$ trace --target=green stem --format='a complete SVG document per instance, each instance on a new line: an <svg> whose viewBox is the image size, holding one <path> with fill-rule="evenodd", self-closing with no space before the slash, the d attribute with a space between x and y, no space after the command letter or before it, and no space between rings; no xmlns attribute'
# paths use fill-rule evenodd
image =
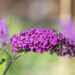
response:
<svg viewBox="0 0 75 75"><path fill-rule="evenodd" d="M13 62L20 57L20 56L21 55L17 56L17 53L10 61L10 62L6 68L3 74L3 75L7 75L6 74L10 67Z"/></svg>
<svg viewBox="0 0 75 75"><path fill-rule="evenodd" d="M17 54L13 57L11 57L11 56L5 49L1 48L0 49L1 50L6 53L9 57L10 59L10 61L3 74L3 75L7 75L6 74L10 67L13 62L21 56L22 55L17 56Z"/></svg>
<svg viewBox="0 0 75 75"><path fill-rule="evenodd" d="M5 49L1 48L0 49L1 50L8 55L11 60L12 58L11 56Z"/></svg>
<svg viewBox="0 0 75 75"><path fill-rule="evenodd" d="M10 62L6 68L3 74L4 75L6 75L7 72L13 62L14 61L10 61Z"/></svg>

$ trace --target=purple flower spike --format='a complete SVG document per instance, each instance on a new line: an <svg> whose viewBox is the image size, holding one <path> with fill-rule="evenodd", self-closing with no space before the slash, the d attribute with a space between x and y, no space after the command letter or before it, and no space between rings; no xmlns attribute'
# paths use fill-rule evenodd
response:
<svg viewBox="0 0 75 75"><path fill-rule="evenodd" d="M0 41L2 45L7 41L9 33L8 32L8 28L4 20L2 19L0 19Z"/></svg>
<svg viewBox="0 0 75 75"><path fill-rule="evenodd" d="M67 56L67 55L71 57L75 57L75 43L67 38L64 37L64 35L62 35L62 33L57 34L55 29L51 31L50 29L38 28L36 29L32 29L25 31L24 30L20 33L19 37L18 35L14 35L10 38L10 42L12 46L12 52L14 53L18 53L23 51L28 52L30 51L35 52L46 53L44 52L50 51L51 54L55 52L56 53L61 56Z"/></svg>

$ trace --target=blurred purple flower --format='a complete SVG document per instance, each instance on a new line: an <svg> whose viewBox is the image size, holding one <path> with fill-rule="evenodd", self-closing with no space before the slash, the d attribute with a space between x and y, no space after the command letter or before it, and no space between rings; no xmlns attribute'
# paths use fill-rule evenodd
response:
<svg viewBox="0 0 75 75"><path fill-rule="evenodd" d="M8 28L4 20L0 18L0 41L2 45L7 41L9 33L8 32Z"/></svg>
<svg viewBox="0 0 75 75"><path fill-rule="evenodd" d="M67 21L66 21L60 24L62 32L63 32L64 36L74 41L75 41L75 30L74 21L73 20L69 20Z"/></svg>

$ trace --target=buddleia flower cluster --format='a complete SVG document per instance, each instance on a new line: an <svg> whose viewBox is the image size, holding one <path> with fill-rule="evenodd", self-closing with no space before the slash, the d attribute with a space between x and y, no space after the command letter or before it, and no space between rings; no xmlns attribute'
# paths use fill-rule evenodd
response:
<svg viewBox="0 0 75 75"><path fill-rule="evenodd" d="M35 52L44 53L48 51L50 51L51 54L56 53L61 56L64 56L75 57L75 42L70 39L66 38L65 36L60 33L57 33L55 29L52 30L48 29L40 28L36 28L38 29L30 29L26 31L23 30L19 35L13 35L10 39L10 43L12 46L12 52L17 54L18 53L22 51L29 52L30 51Z"/></svg>

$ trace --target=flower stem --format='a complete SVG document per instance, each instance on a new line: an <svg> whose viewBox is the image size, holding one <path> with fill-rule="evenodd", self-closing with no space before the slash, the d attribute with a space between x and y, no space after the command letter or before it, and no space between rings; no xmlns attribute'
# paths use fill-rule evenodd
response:
<svg viewBox="0 0 75 75"><path fill-rule="evenodd" d="M13 57L11 57L11 56L5 49L1 48L0 49L1 50L6 54L9 56L10 60L10 61L5 70L3 74L4 75L6 75L7 72L13 62L21 56L22 55L17 56L17 54Z"/></svg>
<svg viewBox="0 0 75 75"><path fill-rule="evenodd" d="M13 62L14 61L10 61L10 62L6 68L3 74L4 75L6 75L7 72Z"/></svg>
<svg viewBox="0 0 75 75"><path fill-rule="evenodd" d="M0 49L1 50L6 54L8 55L11 60L12 58L11 56L5 49L1 48Z"/></svg>
<svg viewBox="0 0 75 75"><path fill-rule="evenodd" d="M4 72L3 75L6 75L7 72L13 62L20 57L20 54L18 57L17 54L12 58L11 58L9 63Z"/></svg>

